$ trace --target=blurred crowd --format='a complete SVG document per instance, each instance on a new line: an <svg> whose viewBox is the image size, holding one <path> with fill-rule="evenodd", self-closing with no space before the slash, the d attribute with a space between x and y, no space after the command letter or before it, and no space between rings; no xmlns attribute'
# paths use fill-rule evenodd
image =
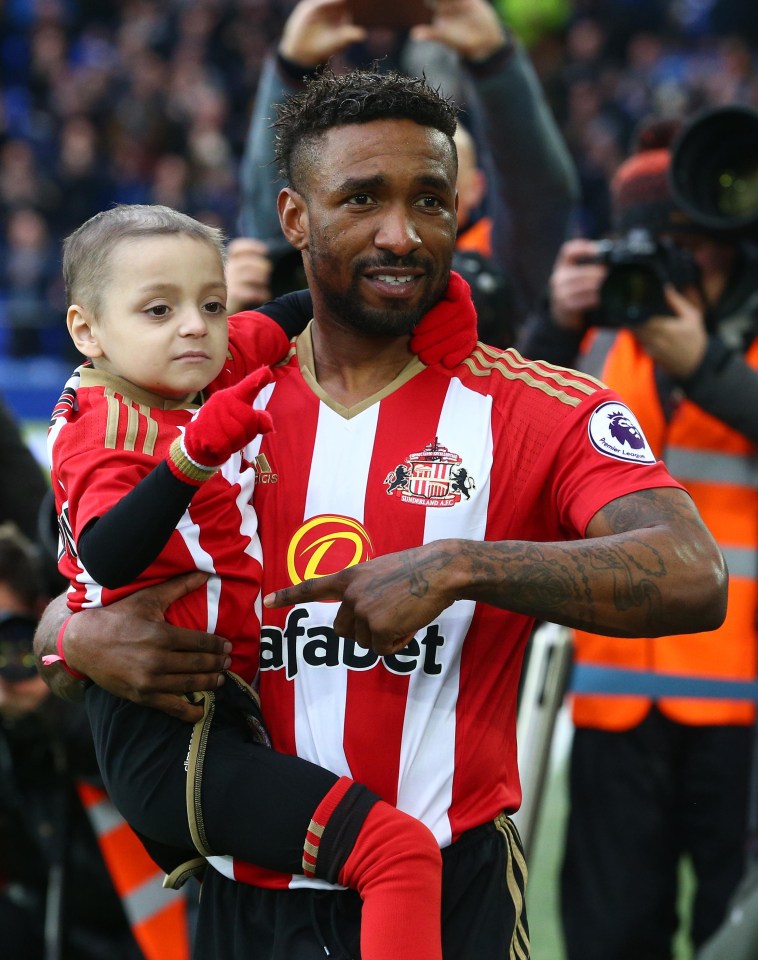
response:
<svg viewBox="0 0 758 960"><path fill-rule="evenodd" d="M92 214L116 202L165 203L223 228L231 238L239 233L239 164L263 61L293 7L292 0L126 0L105 4L87 0L6 0L0 7L0 350L9 357L68 356L59 255L61 239ZM638 121L649 114L683 116L705 106L737 101L758 106L755 51L758 46L758 12L751 0L580 0L524 3L498 0L496 7L507 24L524 39L580 175L581 200L572 229L577 235L598 236L609 230L608 183L629 150ZM386 54L395 41L384 36L378 47ZM370 42L356 57L374 52Z"/></svg>
<svg viewBox="0 0 758 960"><path fill-rule="evenodd" d="M92 214L116 202L164 203L234 232L237 197L236 170L264 51L278 34L289 10L276 0L202 0L198 2L138 0L102 4L88 0L11 0L2 6L0 72L0 214L3 226L0 289L7 353L18 356L63 350L68 337L61 319L64 310L59 254L61 239Z"/></svg>

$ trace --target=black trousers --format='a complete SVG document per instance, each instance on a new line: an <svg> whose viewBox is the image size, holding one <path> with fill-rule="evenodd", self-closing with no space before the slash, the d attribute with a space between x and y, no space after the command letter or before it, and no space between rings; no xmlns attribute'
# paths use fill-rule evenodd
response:
<svg viewBox="0 0 758 960"><path fill-rule="evenodd" d="M570 764L570 808L561 881L561 913L568 960L672 960L672 940L678 925L676 909L679 859L686 853L691 857L697 881L690 935L697 947L717 928L744 869L752 726L689 726L674 722L654 708L640 725L628 731L612 732L583 728L575 729Z"/></svg>
<svg viewBox="0 0 758 960"><path fill-rule="evenodd" d="M202 782L202 806L208 842L214 853L234 855L269 869L301 874L304 839L314 810L338 779L336 775L316 765L254 743L228 702L232 688L228 682L218 690L216 715L209 735ZM111 695L94 685L88 689L85 702L105 787L119 812L142 837L149 852L166 873L197 854L192 843L186 811L186 765L192 725Z"/></svg>
<svg viewBox="0 0 758 960"><path fill-rule="evenodd" d="M236 884L211 869L206 872L201 896L194 955L194 960L325 960L351 960L359 958L360 897L352 891L322 891L310 889L270 890ZM513 823L503 817L470 831L443 852L442 936L444 960L529 960L528 928L524 902L526 875L521 844Z"/></svg>

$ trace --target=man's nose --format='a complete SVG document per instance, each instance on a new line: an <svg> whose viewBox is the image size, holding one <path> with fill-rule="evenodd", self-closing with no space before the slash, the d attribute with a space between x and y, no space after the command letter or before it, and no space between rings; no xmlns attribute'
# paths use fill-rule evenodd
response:
<svg viewBox="0 0 758 960"><path fill-rule="evenodd" d="M380 248L389 250L399 256L405 255L421 246L422 242L418 232L411 211L400 205L388 208L385 212L375 236L375 245Z"/></svg>

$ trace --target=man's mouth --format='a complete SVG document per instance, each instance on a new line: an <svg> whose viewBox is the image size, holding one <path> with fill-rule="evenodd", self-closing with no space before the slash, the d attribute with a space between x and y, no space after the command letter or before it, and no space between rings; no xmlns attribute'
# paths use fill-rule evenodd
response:
<svg viewBox="0 0 758 960"><path fill-rule="evenodd" d="M392 284L401 285L408 283L417 278L413 276L408 275L404 276L396 276L385 274L377 274L373 279Z"/></svg>

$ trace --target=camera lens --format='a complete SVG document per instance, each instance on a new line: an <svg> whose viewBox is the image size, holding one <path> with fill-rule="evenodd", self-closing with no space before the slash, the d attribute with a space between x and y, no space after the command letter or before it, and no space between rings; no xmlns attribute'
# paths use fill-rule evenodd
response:
<svg viewBox="0 0 758 960"><path fill-rule="evenodd" d="M686 127L674 147L670 174L672 190L678 204L700 226L717 232L742 231L754 232L758 221L758 111L748 107L735 105L706 111Z"/></svg>
<svg viewBox="0 0 758 960"><path fill-rule="evenodd" d="M613 265L600 290L601 305L610 326L632 326L643 323L651 316L665 311L665 299L660 277L654 268L645 264L635 263Z"/></svg>
<svg viewBox="0 0 758 960"><path fill-rule="evenodd" d="M715 206L718 211L728 217L744 217L758 210L758 161L746 161L740 164L736 164L717 172Z"/></svg>

